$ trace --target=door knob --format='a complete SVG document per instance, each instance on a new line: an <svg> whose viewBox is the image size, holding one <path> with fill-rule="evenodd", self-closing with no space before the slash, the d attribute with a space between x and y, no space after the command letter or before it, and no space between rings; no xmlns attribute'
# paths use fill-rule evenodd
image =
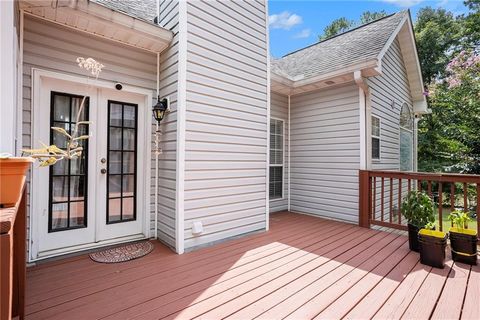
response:
<svg viewBox="0 0 480 320"><path fill-rule="evenodd" d="M108 171L104 168L103 168L99 171L103 174L106 174L107 172Z"/></svg>

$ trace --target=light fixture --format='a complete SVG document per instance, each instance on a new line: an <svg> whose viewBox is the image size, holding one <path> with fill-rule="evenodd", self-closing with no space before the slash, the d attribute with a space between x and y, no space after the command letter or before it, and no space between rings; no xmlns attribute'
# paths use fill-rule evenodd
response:
<svg viewBox="0 0 480 320"><path fill-rule="evenodd" d="M160 96L158 96L156 105L154 105L152 109L153 115L153 116L159 125L160 125L160 123L163 119L165 115L168 110L168 99L166 98L160 99Z"/></svg>

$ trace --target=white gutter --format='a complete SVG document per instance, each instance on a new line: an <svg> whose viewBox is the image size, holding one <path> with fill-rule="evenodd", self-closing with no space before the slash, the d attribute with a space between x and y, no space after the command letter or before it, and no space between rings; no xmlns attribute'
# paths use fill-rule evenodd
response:
<svg viewBox="0 0 480 320"><path fill-rule="evenodd" d="M365 170L369 168L368 161L368 140L367 140L369 136L368 132L369 128L369 116L370 112L369 107L369 88L364 77L362 75L361 71L354 71L354 80L359 88L359 100L360 128L360 169Z"/></svg>

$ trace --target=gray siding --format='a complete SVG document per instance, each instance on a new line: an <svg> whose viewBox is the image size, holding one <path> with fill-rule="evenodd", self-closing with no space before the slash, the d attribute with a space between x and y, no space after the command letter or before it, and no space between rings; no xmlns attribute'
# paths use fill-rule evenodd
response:
<svg viewBox="0 0 480 320"><path fill-rule="evenodd" d="M358 87L353 84L314 92L291 97L291 210L352 222L358 222L358 172L360 160L359 103L359 94Z"/></svg>
<svg viewBox="0 0 480 320"><path fill-rule="evenodd" d="M106 66L99 77L103 80L116 81L120 78L124 84L133 85L155 91L155 81L156 59L155 55L143 52L101 39L96 39L85 34L76 32L33 18L25 16L24 45L23 86L23 139L22 144L24 148L38 147L38 141L32 142L31 136L32 130L32 113L31 100L32 96L31 83L32 68L36 68L83 76L76 64L77 56L93 57ZM151 192L149 200L151 204L151 235L154 231L154 158L152 153ZM152 120L152 136L155 131Z"/></svg>
<svg viewBox="0 0 480 320"><path fill-rule="evenodd" d="M169 96L171 104L171 111L162 122L161 126L162 134L161 138L162 142L161 145L163 152L159 157L159 178L158 201L158 236L160 240L175 249L176 211L176 165L177 117L178 61L178 41L179 19L178 1L172 0L170 1L162 1L160 4L160 15L159 24L163 27L172 31L174 35L172 42L169 48L162 53L160 60L160 94L162 97Z"/></svg>
<svg viewBox="0 0 480 320"><path fill-rule="evenodd" d="M372 115L378 116L381 120L381 160L372 160L372 169L377 170L400 170L399 153L400 142L399 133L399 122L401 105L406 102L412 107L412 99L411 95L405 67L399 43L396 38L383 58L382 67L382 75L368 79L371 93ZM396 102L392 110L392 101Z"/></svg>
<svg viewBox="0 0 480 320"><path fill-rule="evenodd" d="M380 118L381 124L381 145L380 160L372 160L372 170L400 170L400 128L399 123L401 106L405 102L412 106L412 101L411 92L401 50L398 40L396 38L382 60L382 75L369 79L369 83L371 94L372 114ZM394 216L398 215L398 181L395 180L393 184L393 211ZM376 213L377 217L381 217L381 182L377 181L376 204ZM384 214L386 219L390 216L388 192L385 197L384 202ZM407 183L402 183L402 195L406 195ZM385 190L390 190L390 182L387 178L385 181ZM394 108L392 108L392 102L394 102Z"/></svg>
<svg viewBox="0 0 480 320"><path fill-rule="evenodd" d="M187 5L188 40L187 45L187 89L185 147L185 249L266 228L266 172L267 132L267 73L266 16L264 2L240 1L189 1ZM202 221L205 232L197 237L192 234L191 229L193 221Z"/></svg>
<svg viewBox="0 0 480 320"><path fill-rule="evenodd" d="M288 121L288 97L275 93L271 93L271 108L270 112L271 118L275 118L279 119L284 120L284 124L285 128L284 133L285 133L284 140L284 159L283 182L284 196L282 199L278 199L270 200L269 211L272 212L276 212L286 210L288 209L288 148L289 144L288 137L289 128Z"/></svg>

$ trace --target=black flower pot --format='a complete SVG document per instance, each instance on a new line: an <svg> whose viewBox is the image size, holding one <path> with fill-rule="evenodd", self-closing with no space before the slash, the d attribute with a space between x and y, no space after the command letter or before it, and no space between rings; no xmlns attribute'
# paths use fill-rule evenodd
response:
<svg viewBox="0 0 480 320"><path fill-rule="evenodd" d="M408 230L409 246L410 250L417 252L419 252L418 233L420 229L416 226L409 223L408 226Z"/></svg>
<svg viewBox="0 0 480 320"><path fill-rule="evenodd" d="M444 268L445 264L445 253L447 242L447 237L446 233L438 231L423 229L421 229L418 234L418 240L420 256L420 262L426 265L437 268Z"/></svg>
<svg viewBox="0 0 480 320"><path fill-rule="evenodd" d="M472 265L477 265L477 232L471 229L467 229L451 228L449 233L452 255L452 260Z"/></svg>

